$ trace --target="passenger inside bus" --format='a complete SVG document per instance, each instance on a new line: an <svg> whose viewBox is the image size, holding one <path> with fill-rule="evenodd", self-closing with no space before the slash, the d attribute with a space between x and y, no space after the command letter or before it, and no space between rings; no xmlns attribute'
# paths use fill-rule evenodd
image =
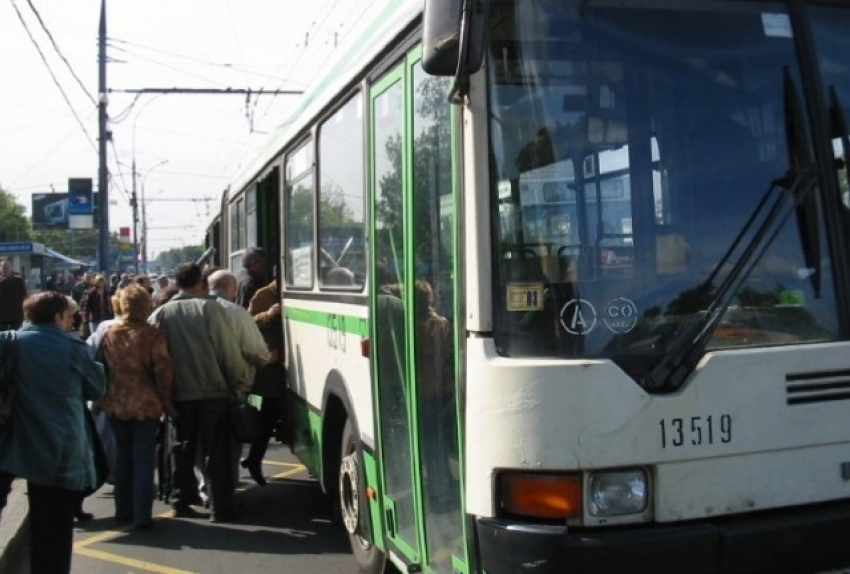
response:
<svg viewBox="0 0 850 574"><path fill-rule="evenodd" d="M429 282L419 278L415 283L415 300L417 368L416 372L421 416L420 427L422 435L425 464L425 489L429 504L439 509L457 507L457 485L458 477L451 471L448 453L458 451L453 444L457 437L451 431L455 428L450 417L454 417L452 384L454 380L452 350L450 337L451 329L449 321L438 313L434 305L434 292Z"/></svg>

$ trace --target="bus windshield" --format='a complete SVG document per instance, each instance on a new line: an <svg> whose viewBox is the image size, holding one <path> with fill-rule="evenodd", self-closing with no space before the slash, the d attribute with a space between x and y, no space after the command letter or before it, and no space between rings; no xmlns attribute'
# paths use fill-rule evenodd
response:
<svg viewBox="0 0 850 574"><path fill-rule="evenodd" d="M837 339L838 329L829 255L818 204L802 218L800 205L782 197L797 172L793 155L807 156L798 144L807 134L800 104L788 95L801 86L790 20L781 4L701 2L683 8L678 2L638 1L624 5L605 1L525 0L496 3L492 9L487 68L489 87L495 309L494 336L501 355L518 357L611 358L636 379L651 371L686 331L713 307L742 250L756 247L707 336L707 349L804 343ZM781 210L768 233L746 232L749 220L756 229L766 217L765 201ZM789 133L789 117L800 113L801 134Z"/></svg>

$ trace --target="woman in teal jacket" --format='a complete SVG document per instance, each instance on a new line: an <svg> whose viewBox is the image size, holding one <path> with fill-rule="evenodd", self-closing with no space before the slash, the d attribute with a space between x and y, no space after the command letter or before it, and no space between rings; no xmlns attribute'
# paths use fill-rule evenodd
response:
<svg viewBox="0 0 850 574"><path fill-rule="evenodd" d="M30 509L31 565L33 573L70 573L74 514L82 492L96 486L96 475L91 437L84 418L85 400L99 400L105 393L105 377L101 365L93 360L88 346L74 334L66 332L67 326L73 323L74 307L66 295L55 292L42 292L29 297L23 305L27 323L18 332L18 370L15 380L17 395L11 422L0 434L0 505L4 504L13 479L17 477L27 479Z"/></svg>

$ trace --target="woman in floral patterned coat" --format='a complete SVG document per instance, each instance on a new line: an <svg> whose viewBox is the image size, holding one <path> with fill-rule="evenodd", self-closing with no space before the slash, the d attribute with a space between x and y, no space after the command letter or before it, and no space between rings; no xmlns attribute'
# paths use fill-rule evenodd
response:
<svg viewBox="0 0 850 574"><path fill-rule="evenodd" d="M108 376L107 394L99 406L107 414L116 439L117 453L115 476L115 520L119 523L133 523L135 529L146 529L152 527L152 509L154 494L155 447L159 419L165 413L172 413L171 392L173 377L173 369L164 334L146 322L152 307L150 295L143 286L132 283L117 293L121 317L104 333L102 346L98 352L107 366Z"/></svg>

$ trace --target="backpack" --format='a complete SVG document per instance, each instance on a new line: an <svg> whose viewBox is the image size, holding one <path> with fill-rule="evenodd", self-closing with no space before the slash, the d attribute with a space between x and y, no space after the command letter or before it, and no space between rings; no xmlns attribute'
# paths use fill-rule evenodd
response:
<svg viewBox="0 0 850 574"><path fill-rule="evenodd" d="M15 378L17 373L18 355L18 339L17 332L13 330L0 332L0 340L3 344L0 354L0 433L7 428L11 420L15 399Z"/></svg>

